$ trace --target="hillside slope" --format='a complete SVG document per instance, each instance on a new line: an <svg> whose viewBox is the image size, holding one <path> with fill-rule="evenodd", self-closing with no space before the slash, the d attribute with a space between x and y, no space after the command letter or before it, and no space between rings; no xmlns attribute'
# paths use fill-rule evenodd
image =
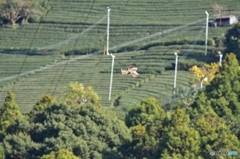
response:
<svg viewBox="0 0 240 159"><path fill-rule="evenodd" d="M212 5L216 2L212 0L200 0L196 1L186 0L178 0L170 2L166 0L141 1L133 0L117 2L112 0L88 1L77 0L73 1L66 1L62 0L54 1L50 0L51 10L43 20L37 33L33 40L34 34L38 26L37 22L14 29L5 26L0 29L0 51L1 55L0 64L0 69L1 73L0 78L0 104L2 104L7 93L7 91L13 88L22 111L27 112L43 94L50 93L57 97L62 93L64 88L72 81L79 81L86 85L91 85L102 98L102 105L107 107L111 106L126 107L135 103L148 96L153 96L163 102L171 100L173 85L175 52L179 52L179 69L183 70L178 72L178 79L177 86L188 86L188 77L189 73L187 67L195 64L200 65L206 62L214 61L218 61L218 57L214 53L225 48L215 46L209 43L208 50L209 56L204 56L205 24L205 11L206 9L213 18ZM110 51L116 55L113 79L112 98L110 102L108 96L110 78L111 58L107 56L102 56L103 49L106 44L106 6L111 6L110 23ZM119 68L127 68L130 63L137 63L142 78L134 79L130 76L122 76ZM216 28L209 28L209 39L215 38L221 38L229 27L220 27ZM219 0L218 4L233 10L239 10L240 4L237 0ZM30 47L30 52L45 54L41 56L25 56L26 52ZM72 60L68 61L68 56L62 55L74 53L79 55L83 54L87 56L73 56ZM22 76L15 82L18 73ZM102 55L91 55L96 52Z"/></svg>

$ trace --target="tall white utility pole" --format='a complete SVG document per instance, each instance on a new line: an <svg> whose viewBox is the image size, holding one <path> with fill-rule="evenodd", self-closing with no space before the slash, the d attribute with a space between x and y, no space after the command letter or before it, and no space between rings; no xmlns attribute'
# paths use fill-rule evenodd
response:
<svg viewBox="0 0 240 159"><path fill-rule="evenodd" d="M108 56L109 54L109 32L110 18L110 10L111 10L108 6L107 8L108 15L107 20L107 45L106 52Z"/></svg>
<svg viewBox="0 0 240 159"><path fill-rule="evenodd" d="M175 98L176 88L176 84L177 72L178 58L178 56L176 52L175 53L176 58L175 63L175 70L174 83L174 89L173 94Z"/></svg>
<svg viewBox="0 0 240 159"><path fill-rule="evenodd" d="M110 10L111 10L108 6L107 8L108 13L107 26L107 46L106 51L107 55L109 55L111 55L112 59L111 74L110 79L109 94L109 100L111 100L112 85L113 74L114 62L115 57L112 53L110 54L109 53L109 32L110 18Z"/></svg>
<svg viewBox="0 0 240 159"><path fill-rule="evenodd" d="M223 56L220 51L218 51L219 56L220 56L219 61L219 65L221 68L222 64L222 56Z"/></svg>
<svg viewBox="0 0 240 159"><path fill-rule="evenodd" d="M200 85L200 89L202 89L203 85L203 81L207 81L208 79L209 78L205 77L201 79Z"/></svg>
<svg viewBox="0 0 240 159"><path fill-rule="evenodd" d="M209 15L207 11L205 11L207 17L206 18L206 33L205 46L205 55L207 55L207 48L208 34L208 25Z"/></svg>
<svg viewBox="0 0 240 159"><path fill-rule="evenodd" d="M113 72L114 62L115 56L112 54L110 54L112 58L112 62L111 71L110 83L109 92L109 100L111 100L111 96L112 86Z"/></svg>

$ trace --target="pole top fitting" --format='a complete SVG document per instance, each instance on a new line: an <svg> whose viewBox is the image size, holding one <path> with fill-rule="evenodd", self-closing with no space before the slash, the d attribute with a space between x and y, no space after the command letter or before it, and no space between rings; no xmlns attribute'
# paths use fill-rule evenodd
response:
<svg viewBox="0 0 240 159"><path fill-rule="evenodd" d="M209 15L207 11L204 12L206 13L204 14Z"/></svg>
<svg viewBox="0 0 240 159"><path fill-rule="evenodd" d="M177 56L177 52L173 53Z"/></svg>
<svg viewBox="0 0 240 159"><path fill-rule="evenodd" d="M109 12L111 9L108 5L106 8Z"/></svg>

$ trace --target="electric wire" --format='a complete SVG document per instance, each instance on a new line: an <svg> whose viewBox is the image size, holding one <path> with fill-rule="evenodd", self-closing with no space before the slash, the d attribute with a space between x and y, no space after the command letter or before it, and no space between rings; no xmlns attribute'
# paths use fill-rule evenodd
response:
<svg viewBox="0 0 240 159"><path fill-rule="evenodd" d="M96 69L96 64L95 67Z"/></svg>
<svg viewBox="0 0 240 159"><path fill-rule="evenodd" d="M173 98L172 100L168 100L168 102L161 102L163 105L170 104L173 102L183 98L189 95L193 95L191 94L198 92L196 91L201 90L200 85L200 84L198 85L194 88L189 88L189 89L188 93L181 97L181 96ZM201 29L197 38L196 39L193 43L192 45L196 45L198 40L202 34L200 34L200 33L204 31L202 30ZM189 51L187 51L182 57L182 59L186 58L189 53ZM207 61L209 57L210 56L207 56L204 61L207 62ZM191 49L191 51L193 47L192 46L188 49ZM205 26L204 28L206 28Z"/></svg>
<svg viewBox="0 0 240 159"><path fill-rule="evenodd" d="M92 78L94 73L96 73L96 68L104 56L103 54L93 66L91 70L93 70L91 75L87 81L86 86L88 86ZM119 18L114 28L114 29L111 30L115 30L117 26L118 26L121 19L123 15L123 13L130 0L127 0L122 10L122 13ZM106 35L106 31L102 38L103 40ZM109 29L110 31L110 26Z"/></svg>
<svg viewBox="0 0 240 159"><path fill-rule="evenodd" d="M14 83L12 89L13 92L15 87L15 86L19 78L19 76L22 70L27 58L27 56L31 48L36 37L36 35L38 31L42 20L44 16L50 1L51 0L48 0L46 4L46 7L43 13L42 12L42 16L41 16L37 26L37 28L35 32L32 40L26 54L23 62L21 66L15 82Z"/></svg>
<svg viewBox="0 0 240 159"><path fill-rule="evenodd" d="M68 63L68 61L69 61L71 56L69 56L69 58L67 60L66 64L65 64L63 69L58 80L56 85L51 95L52 96L54 96L54 94L57 88L63 74L65 70ZM86 21L87 21L91 11L96 1L97 0L94 0L90 8L87 16L84 23L86 23ZM77 38L75 43L73 47L73 49L76 45L79 39L80 38ZM50 102L50 100L48 103L49 106Z"/></svg>
<svg viewBox="0 0 240 159"><path fill-rule="evenodd" d="M57 68L57 70L54 74L53 78L47 91L47 92L50 91L51 87L52 87L53 83L55 80L55 78L59 70L60 66ZM65 43L63 42L68 42L68 40L72 40L76 39L80 36L81 32L72 37L64 41L59 43L60 44ZM84 15L84 14L87 10L87 8L86 8L82 15L80 19L82 19ZM68 49L70 44L69 42ZM44 48L48 48L50 47L46 47ZM69 56L70 58L70 55Z"/></svg>
<svg viewBox="0 0 240 159"><path fill-rule="evenodd" d="M199 32L197 36L197 38L196 36L194 41L195 42L193 42L188 50L181 56L180 56L179 60L181 60L185 59L188 55L193 49L197 44L200 38L203 33L205 27L203 27Z"/></svg>

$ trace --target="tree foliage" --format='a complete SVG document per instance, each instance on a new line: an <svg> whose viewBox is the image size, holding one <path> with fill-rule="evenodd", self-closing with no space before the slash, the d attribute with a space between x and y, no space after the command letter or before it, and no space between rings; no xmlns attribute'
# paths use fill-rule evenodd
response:
<svg viewBox="0 0 240 159"><path fill-rule="evenodd" d="M63 159L67 158L102 159L118 159L122 158L131 159L156 159L160 158L167 159L183 159L194 158L198 159L209 158L209 154L210 150L220 151L221 150L234 150L240 152L240 114L240 67L235 55L232 53L226 55L221 68L217 64L205 65L206 68L193 68L196 78L207 74L211 82L194 96L195 101L191 104L193 100L183 99L187 102L188 107L181 107L182 105L172 109L164 110L158 100L151 98L143 99L140 103L129 109L125 117L125 122L119 119L115 113L109 109L100 108L99 97L91 87L84 88L84 86L78 82L70 83L63 95L60 101L56 101L51 95L44 95L37 103L29 114L30 117L23 117L14 99L14 94L10 91L1 110L1 128L4 133L2 143L3 147L2 152L0 144L0 155L10 159L16 158L21 159L33 159L37 158L46 159ZM183 88L182 94L186 93ZM216 156L216 158L221 158L221 156Z"/></svg>
<svg viewBox="0 0 240 159"><path fill-rule="evenodd" d="M100 97L96 94L98 93L94 92L93 88L89 86L88 87L84 87L83 84L76 82L71 82L68 87L64 93L64 99L63 99L66 103L70 104L83 104L90 103L99 108L100 106Z"/></svg>
<svg viewBox="0 0 240 159"><path fill-rule="evenodd" d="M195 103L193 105L193 109L192 113L193 113L195 117L200 114L208 114L214 112L220 117L225 119L227 123L232 131L232 133L236 135L240 138L240 127L239 122L240 116L240 72L238 60L236 58L235 54L231 53L227 54L223 62L223 65L215 76L210 85L207 86L206 89L201 92L198 96Z"/></svg>
<svg viewBox="0 0 240 159"><path fill-rule="evenodd" d="M6 132L5 131L11 123L15 120L19 118L22 118L23 116L20 111L19 108L18 104L15 101L15 96L13 92L11 91L9 91L4 103L3 107L0 108L0 129L2 132Z"/></svg>
<svg viewBox="0 0 240 159"><path fill-rule="evenodd" d="M196 80L199 82L203 81L203 85L204 83L205 85L212 81L215 75L219 68L219 64L215 63L210 63L212 64L206 64L202 67L198 67L195 65L190 68L190 71L193 72L194 78ZM203 79L206 77L207 79L208 80L203 80Z"/></svg>
<svg viewBox="0 0 240 159"><path fill-rule="evenodd" d="M2 145L0 145L0 157L1 159L5 159L5 153L4 149Z"/></svg>
<svg viewBox="0 0 240 159"><path fill-rule="evenodd" d="M163 122L165 118L165 112L161 107L160 103L155 99L150 97L151 98L143 99L141 102L131 109L129 111L126 117L126 123L132 132L133 139L133 143L131 145L131 152L135 157L139 158L144 156L145 157L153 157L159 150L159 145L160 139L163 129Z"/></svg>
<svg viewBox="0 0 240 159"><path fill-rule="evenodd" d="M184 158L200 158L199 154L200 148L200 136L198 132L194 128L190 126L190 120L188 116L183 109L179 108L173 111L172 110L171 116L167 118L167 124L165 127L162 141L161 146L163 148L161 158L165 159Z"/></svg>
<svg viewBox="0 0 240 159"><path fill-rule="evenodd" d="M230 53L230 52L235 53L238 59L240 59L240 22L238 22L238 23L234 25L231 29L228 30L225 36L225 39L224 43L226 47L226 48L225 52Z"/></svg>
<svg viewBox="0 0 240 159"><path fill-rule="evenodd" d="M123 122L116 117L111 111L102 110L90 104L80 105L64 105L62 104L58 105L54 104L54 105L47 107L44 111L40 111L27 120L18 120L10 126L4 139L3 145L4 145L6 155L9 159L14 158L36 158L45 154L49 154L50 152L65 149L73 153L75 156L88 159L89 158L108 158L112 152L116 152L117 156L117 148L123 143L131 140L130 132Z"/></svg>
<svg viewBox="0 0 240 159"><path fill-rule="evenodd" d="M230 117L234 114L234 116L240 114L240 74L239 65L238 61L233 53L229 54L227 54L223 62L223 66L220 71L216 76L214 81L212 81L211 85L206 88L207 97L211 99L212 106L215 111L221 117L225 116Z"/></svg>
<svg viewBox="0 0 240 159"><path fill-rule="evenodd" d="M196 121L195 122L196 129L197 129L200 134L201 138L200 137L201 145L200 152L202 157L207 158L209 157L209 154L210 150L216 150L221 151L234 150L239 152L240 150L240 143L237 137L232 133L224 120L225 119L220 118L216 113L210 113L212 114L204 115L200 115Z"/></svg>
<svg viewBox="0 0 240 159"><path fill-rule="evenodd" d="M0 16L2 20L6 23L10 23L13 27L16 27L16 25L22 22L28 23L30 19L33 21L38 21L40 16L47 13L46 11L49 11L50 7L48 6L46 6L46 4L45 0L8 0L4 1L1 1L0 4Z"/></svg>
<svg viewBox="0 0 240 159"><path fill-rule="evenodd" d="M73 154L73 153L65 149L62 149L56 152L54 151L53 150L50 154L42 156L40 159L81 159L77 157Z"/></svg>
<svg viewBox="0 0 240 159"><path fill-rule="evenodd" d="M55 102L55 100L51 95L47 94L43 96L36 104L33 108L33 111L42 111L47 107L51 105Z"/></svg>

